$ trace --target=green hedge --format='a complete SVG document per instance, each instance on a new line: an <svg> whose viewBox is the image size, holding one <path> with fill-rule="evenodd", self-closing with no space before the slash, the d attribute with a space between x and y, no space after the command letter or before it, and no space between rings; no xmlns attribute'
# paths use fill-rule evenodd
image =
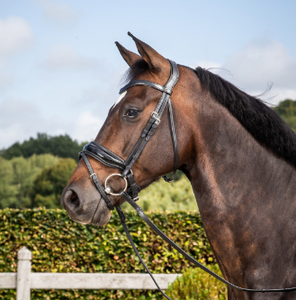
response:
<svg viewBox="0 0 296 300"><path fill-rule="evenodd" d="M177 277L177 279L170 285L166 292L169 297L175 300L215 300L213 299L223 300L227 299L227 286L214 277L199 268L188 268L183 272L181 277ZM219 275L222 276L221 272L219 268L218 264L213 264L208 266L210 269Z"/></svg>
<svg viewBox="0 0 296 300"><path fill-rule="evenodd" d="M72 222L64 210L52 210L41 208L32 210L28 209L23 210L9 209L0 210L0 272L16 272L17 260L17 252L23 245L32 251L32 272L88 272L111 273L144 273L143 268L134 253L125 236L119 220L114 212L109 224L103 227L85 226ZM155 213L146 213L152 220L157 225L170 237L194 257L205 263L214 262L214 257L205 235L200 216L195 213L180 212L168 213ZM127 223L135 243L148 266L154 273L181 273L184 268L190 267L190 263L164 242L149 229L135 213L127 212ZM156 291L81 291L77 290L65 291L43 291L32 291L32 299L97 299L142 299L163 299ZM5 299L15 299L14 291L0 290L0 299L3 295Z"/></svg>

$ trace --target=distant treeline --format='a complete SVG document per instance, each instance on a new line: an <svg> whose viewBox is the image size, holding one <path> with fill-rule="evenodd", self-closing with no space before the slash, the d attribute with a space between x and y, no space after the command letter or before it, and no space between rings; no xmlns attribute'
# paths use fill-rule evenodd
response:
<svg viewBox="0 0 296 300"><path fill-rule="evenodd" d="M70 136L68 135L50 136L45 133L38 133L36 138L32 138L22 143L17 142L8 148L0 151L1 156L6 159L11 159L15 157L21 157L28 158L35 154L37 155L42 154L51 154L58 157L63 158L72 158L78 161L78 153L87 142L79 143L75 140L72 140Z"/></svg>

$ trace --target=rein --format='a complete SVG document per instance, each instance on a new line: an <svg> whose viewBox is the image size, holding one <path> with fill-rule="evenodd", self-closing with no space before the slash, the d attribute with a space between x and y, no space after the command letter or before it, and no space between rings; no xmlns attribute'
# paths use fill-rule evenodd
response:
<svg viewBox="0 0 296 300"><path fill-rule="evenodd" d="M171 178L164 177L165 181L171 182L178 167L178 151L176 134L172 106L170 98L174 87L178 81L179 77L179 73L178 68L175 62L168 60L171 66L171 72L170 77L164 86L145 80L136 80L129 83L120 90L120 95L128 89L134 86L146 86L151 87L162 92L162 95L155 109L152 113L148 121L137 142L126 160L123 159L105 147L93 141L84 146L83 150L79 153L79 157L83 159L88 169L90 176L110 211L115 209L108 195L116 196L120 196L131 205L146 224L158 235L187 259L195 265L230 287L241 291L250 292L282 292L295 291L296 287L276 289L250 289L237 286L231 283L215 273L200 263L188 254L176 244L157 227L145 214L142 209L136 202L139 198L140 187L136 183L133 176L132 169L133 164L137 161L144 148L156 130L161 120L161 117L165 109L166 105L168 105L174 152L174 170ZM92 157L108 167L118 169L122 172L109 175L106 179L103 187L100 183L89 161L87 156ZM143 260L134 243L125 222L126 218L120 206L115 206L116 210L119 216L121 223L133 249L159 290L167 299L171 300L161 289ZM120 193L113 193L111 189L108 185L108 180L116 175L125 181L125 187ZM99 203L96 209L98 209Z"/></svg>

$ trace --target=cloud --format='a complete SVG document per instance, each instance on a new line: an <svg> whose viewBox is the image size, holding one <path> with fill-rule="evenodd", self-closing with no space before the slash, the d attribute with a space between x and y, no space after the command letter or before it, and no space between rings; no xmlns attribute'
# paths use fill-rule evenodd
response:
<svg viewBox="0 0 296 300"><path fill-rule="evenodd" d="M26 137L34 132L36 128L36 124L42 124L42 119L38 111L30 102L13 98L7 98L0 103L0 142L1 140L0 148L7 147L17 141L23 141Z"/></svg>
<svg viewBox="0 0 296 300"><path fill-rule="evenodd" d="M90 111L80 111L76 114L74 113L67 117L65 114L57 115L54 113L43 112L29 101L15 98L5 98L0 104L0 149L7 148L17 141L22 142L36 136L38 132L43 132L54 136L62 134L69 134L74 139L78 140L79 142L93 140L96 136L103 123L101 119Z"/></svg>
<svg viewBox="0 0 296 300"><path fill-rule="evenodd" d="M39 2L36 3L41 3L41 6L44 14L46 18L47 19L64 25L77 23L78 19L78 15L74 9L69 5L65 3L57 2L55 2L51 0L43 0Z"/></svg>
<svg viewBox="0 0 296 300"><path fill-rule="evenodd" d="M10 17L4 20L0 18L0 59L16 53L21 51L27 47L32 43L33 39L33 33L31 28L27 21L21 18L15 17Z"/></svg>
<svg viewBox="0 0 296 300"><path fill-rule="evenodd" d="M87 58L82 56L71 46L67 44L60 44L52 47L49 52L43 64L46 68L53 69L58 69L71 70L75 69L78 70L91 69L95 69L98 65L98 61L93 58Z"/></svg>
<svg viewBox="0 0 296 300"><path fill-rule="evenodd" d="M231 56L222 67L230 71L234 75L229 80L239 87L252 94L261 93L272 83L273 87L266 97L276 97L271 101L275 102L285 99L286 95L296 95L296 87L295 83L296 73L296 58L289 55L287 49L281 44L277 42L268 40L257 40L249 43L245 48Z"/></svg>
<svg viewBox="0 0 296 300"><path fill-rule="evenodd" d="M12 72L7 70L8 60L9 57L22 51L28 47L32 43L33 39L33 32L30 26L27 21L21 18L14 17L10 17L6 19L0 19L0 90L2 90L13 84L14 80L14 76Z"/></svg>
<svg viewBox="0 0 296 300"><path fill-rule="evenodd" d="M71 137L72 136L79 141L87 141L94 140L99 131L99 130L103 124L103 120L102 120L97 116L95 116L92 112L88 111L83 111L78 117L73 129L71 133Z"/></svg>
<svg viewBox="0 0 296 300"><path fill-rule="evenodd" d="M12 73L10 72L4 72L1 68L1 62L0 64L0 90L3 90L8 87L12 85L14 81L14 77Z"/></svg>

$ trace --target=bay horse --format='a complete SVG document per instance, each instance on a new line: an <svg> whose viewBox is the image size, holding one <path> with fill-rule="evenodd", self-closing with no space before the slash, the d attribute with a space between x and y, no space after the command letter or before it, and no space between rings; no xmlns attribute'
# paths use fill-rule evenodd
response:
<svg viewBox="0 0 296 300"><path fill-rule="evenodd" d="M172 63L146 44L129 33L136 45L140 55L126 49L116 41L120 53L129 66L127 85L116 104L111 108L107 117L94 142L87 145L82 154L88 160L81 159L63 191L61 202L72 220L83 224L104 225L109 221L112 208L121 205L124 201L119 191L126 190L127 184L143 189L166 174L178 169L185 173L191 182L207 236L225 279L239 286L254 289L296 287L296 136L277 114L262 101L245 93L217 75L199 67L194 69L180 65L174 65L178 76L171 89L167 88L168 78L172 77ZM262 293L251 293L228 288L228 299L296 299L296 292ZM125 174L132 174L134 181L128 181L121 174L126 161L131 161L135 155L135 148L152 117L156 120L158 127L134 160L130 169ZM168 98L161 119L154 116L160 98ZM96 184L103 187L98 194ZM114 174L114 167L119 173Z"/></svg>

